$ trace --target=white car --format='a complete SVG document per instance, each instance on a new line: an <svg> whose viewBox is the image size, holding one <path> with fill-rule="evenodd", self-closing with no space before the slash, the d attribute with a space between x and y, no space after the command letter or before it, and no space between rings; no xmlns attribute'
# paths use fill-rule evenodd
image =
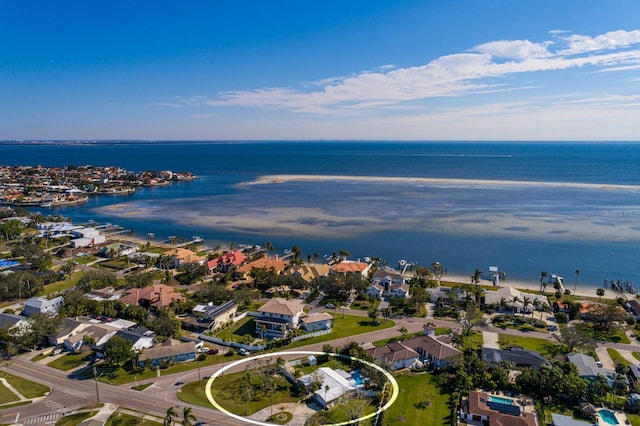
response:
<svg viewBox="0 0 640 426"><path fill-rule="evenodd" d="M239 354L243 356L245 356L249 355L249 353L246 349L242 348L239 348L238 351Z"/></svg>

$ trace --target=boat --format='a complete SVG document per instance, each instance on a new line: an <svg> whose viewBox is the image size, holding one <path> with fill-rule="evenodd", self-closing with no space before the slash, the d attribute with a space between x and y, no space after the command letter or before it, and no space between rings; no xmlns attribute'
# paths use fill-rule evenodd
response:
<svg viewBox="0 0 640 426"><path fill-rule="evenodd" d="M46 202L42 202L44 203L40 204L40 207L47 208L53 207L53 203L52 201L48 201Z"/></svg>

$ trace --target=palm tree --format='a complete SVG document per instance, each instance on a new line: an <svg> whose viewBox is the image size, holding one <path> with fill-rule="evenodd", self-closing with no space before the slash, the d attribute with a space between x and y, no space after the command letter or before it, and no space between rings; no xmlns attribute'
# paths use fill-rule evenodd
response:
<svg viewBox="0 0 640 426"><path fill-rule="evenodd" d="M515 310L515 304L521 301L519 297L518 296L514 296L512 299L512 312L515 316L516 311Z"/></svg>
<svg viewBox="0 0 640 426"><path fill-rule="evenodd" d="M531 303L531 299L529 297L525 296L523 298L523 309L522 313L523 317L524 317L526 309L527 309L528 305L532 304Z"/></svg>
<svg viewBox="0 0 640 426"><path fill-rule="evenodd" d="M531 313L531 317L533 318L534 310L537 310L540 311L543 304L543 302L539 299L536 298L533 302L533 305L534 309Z"/></svg>
<svg viewBox="0 0 640 426"><path fill-rule="evenodd" d="M401 340L405 340L406 337L408 333L407 327L403 326L398 330L401 334Z"/></svg>
<svg viewBox="0 0 640 426"><path fill-rule="evenodd" d="M177 418L177 414L173 406L172 406L167 409L163 424L165 426L169 426L173 425L174 421L174 418Z"/></svg>
<svg viewBox="0 0 640 426"><path fill-rule="evenodd" d="M432 329L435 328L436 324L432 322L427 322L423 327L427 335L429 335Z"/></svg>
<svg viewBox="0 0 640 426"><path fill-rule="evenodd" d="M546 291L546 285L545 279L548 275L549 274L545 271L543 271L541 272L540 283L540 292L544 294ZM544 286L544 291L543 289Z"/></svg>
<svg viewBox="0 0 640 426"><path fill-rule="evenodd" d="M185 426L190 426L194 423L191 421L196 422L197 420L194 414L192 414L192 409L191 407L187 407L185 406L183 410L183 418L182 425Z"/></svg>
<svg viewBox="0 0 640 426"><path fill-rule="evenodd" d="M599 297L599 301L601 302L602 295L603 297L605 293L605 290L602 288L598 288L596 291L596 293Z"/></svg>
<svg viewBox="0 0 640 426"><path fill-rule="evenodd" d="M481 274L482 276L482 272L480 269L476 268L472 276L471 275L472 281L472 283L477 285L478 283L479 285Z"/></svg>
<svg viewBox="0 0 640 426"><path fill-rule="evenodd" d="M574 290L573 294L575 297L576 293L578 279L580 272L580 270L576 269L575 272L576 276L574 286Z"/></svg>
<svg viewBox="0 0 640 426"><path fill-rule="evenodd" d="M507 302L506 298L502 297L498 303L498 304L500 311L504 312L507 309L508 305L508 300Z"/></svg>

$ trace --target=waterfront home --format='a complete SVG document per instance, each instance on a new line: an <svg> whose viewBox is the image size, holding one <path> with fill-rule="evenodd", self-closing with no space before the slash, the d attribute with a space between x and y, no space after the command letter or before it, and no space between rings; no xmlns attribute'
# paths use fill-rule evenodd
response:
<svg viewBox="0 0 640 426"><path fill-rule="evenodd" d="M631 300L626 301L625 306L627 310L636 320L640 320L640 302L636 299L631 299Z"/></svg>
<svg viewBox="0 0 640 426"><path fill-rule="evenodd" d="M481 350L481 358L490 368L501 363L506 363L513 367L528 367L537 369L544 365L548 364L548 361L537 352L514 347L507 349L502 349L483 347Z"/></svg>
<svg viewBox="0 0 640 426"><path fill-rule="evenodd" d="M365 294L369 297L372 297L378 300L381 300L385 289L383 285L379 283L373 283L365 290Z"/></svg>
<svg viewBox="0 0 640 426"><path fill-rule="evenodd" d="M288 300L280 298L273 298L258 309L258 315L255 319L255 329L256 335L265 338L282 338L287 336L289 330L299 327L300 322L300 318L303 313L304 302L297 300Z"/></svg>
<svg viewBox="0 0 640 426"><path fill-rule="evenodd" d="M546 297L530 293L524 293L519 290L509 286L505 286L497 289L498 290L485 290L483 299L485 305L499 306L501 301L504 299L508 304L508 309L513 310L513 313L531 313L535 309L536 299L540 305L548 304ZM529 304L525 307L523 302L526 297L529 302Z"/></svg>
<svg viewBox="0 0 640 426"><path fill-rule="evenodd" d="M313 279L329 275L330 266L326 264L302 264L300 265L293 265L288 268L284 273L286 275L292 275L301 277L304 281L309 282Z"/></svg>
<svg viewBox="0 0 640 426"><path fill-rule="evenodd" d="M599 376L603 376L607 379L609 386L614 386L615 382L616 374L615 370L599 367L595 360L592 356L580 353L567 354L567 360L577 367L579 376L591 383L595 382Z"/></svg>
<svg viewBox="0 0 640 426"><path fill-rule="evenodd" d="M206 260L206 256L199 256L194 252L190 250L183 248L179 247L168 251L164 253L164 255L171 258L173 264L173 268L176 269L186 264L191 263L203 264Z"/></svg>
<svg viewBox="0 0 640 426"><path fill-rule="evenodd" d="M389 287L389 296L398 298L407 299L410 297L409 291L410 287L409 284L403 283L401 284L391 284Z"/></svg>
<svg viewBox="0 0 640 426"><path fill-rule="evenodd" d="M330 274L337 274L346 276L349 275L360 275L363 277L367 277L370 270L373 264L371 263L362 262L358 260L356 261L343 260L338 263L336 263L330 266Z"/></svg>
<svg viewBox="0 0 640 426"><path fill-rule="evenodd" d="M244 263L246 258L244 254L241 250L236 250L224 253L220 256L207 262L208 273L212 274L215 272L226 273L231 269L239 266Z"/></svg>
<svg viewBox="0 0 640 426"><path fill-rule="evenodd" d="M329 314L325 312L316 313L304 316L301 318L301 322L304 329L308 332L318 331L323 330L330 330L332 326L333 317Z"/></svg>
<svg viewBox="0 0 640 426"><path fill-rule="evenodd" d="M64 298L61 296L52 299L48 299L45 297L33 297L29 299L25 302L23 310L22 315L27 317L32 315L39 314L45 314L51 316L56 316L60 308L64 302Z"/></svg>
<svg viewBox="0 0 640 426"><path fill-rule="evenodd" d="M267 271L271 270L278 274L282 273L286 267L286 263L282 260L278 258L272 258L264 257L248 263L236 269L245 279L248 278L250 273L254 268Z"/></svg>
<svg viewBox="0 0 640 426"><path fill-rule="evenodd" d="M439 336L434 336L430 334L426 334L411 338L403 342L403 345L411 348L419 354L423 360L427 361L431 365L436 368L444 368L448 367L453 357L461 353L458 349L451 345L449 336L445 335Z"/></svg>
<svg viewBox="0 0 640 426"><path fill-rule="evenodd" d="M397 370L410 367L419 360L419 354L404 342L392 342L382 346L369 349L367 351L374 359L376 363L386 367L392 370Z"/></svg>
<svg viewBox="0 0 640 426"><path fill-rule="evenodd" d="M179 362L194 361L196 358L196 346L195 342L181 342L173 339L169 339L158 346L143 350L138 356L138 367L144 367L147 365L158 366L166 362Z"/></svg>
<svg viewBox="0 0 640 426"><path fill-rule="evenodd" d="M121 242L115 242L104 246L99 250L99 256L112 258L122 256L128 256L137 252L138 246L126 244Z"/></svg>
<svg viewBox="0 0 640 426"><path fill-rule="evenodd" d="M514 400L509 398L505 398L487 394L488 393L477 391L469 391L468 397L463 400L460 417L475 424L487 424L491 426L538 426L536 414L527 411Z"/></svg>
<svg viewBox="0 0 640 426"><path fill-rule="evenodd" d="M372 280L375 283L381 284L385 288L389 288L390 285L395 284L405 284L406 280L403 275L402 275L394 269L388 266L382 266L378 269L377 269L373 275Z"/></svg>
<svg viewBox="0 0 640 426"><path fill-rule="evenodd" d="M175 293L175 289L169 285L159 284L140 288L135 288L130 290L126 295L122 296L119 300L126 305L137 305L149 308L149 307L158 308L167 308L172 302L186 299L179 293Z"/></svg>

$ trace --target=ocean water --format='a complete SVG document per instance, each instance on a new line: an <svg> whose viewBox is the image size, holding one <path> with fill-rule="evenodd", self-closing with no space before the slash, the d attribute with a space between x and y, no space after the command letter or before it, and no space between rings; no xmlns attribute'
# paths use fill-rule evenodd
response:
<svg viewBox="0 0 640 426"><path fill-rule="evenodd" d="M135 229L138 237L153 232L158 240L173 235L189 238L199 234L210 247L220 244L263 244L270 240L280 251L297 244L305 254L329 255L342 249L351 252L351 258L378 257L395 266L400 258L426 266L438 260L452 273L469 275L477 268L486 271L491 264L517 280L539 281L541 271L563 275L570 289L579 269L578 286L601 286L605 278L640 283L638 248L640 232L640 144L570 143L260 142L175 142L149 143L120 141L78 144L34 144L0 143L0 165L116 165L131 170L190 170L199 176L198 180L161 187L140 189L134 195L94 197L84 205L59 207L53 210L80 223L93 219Z"/></svg>

